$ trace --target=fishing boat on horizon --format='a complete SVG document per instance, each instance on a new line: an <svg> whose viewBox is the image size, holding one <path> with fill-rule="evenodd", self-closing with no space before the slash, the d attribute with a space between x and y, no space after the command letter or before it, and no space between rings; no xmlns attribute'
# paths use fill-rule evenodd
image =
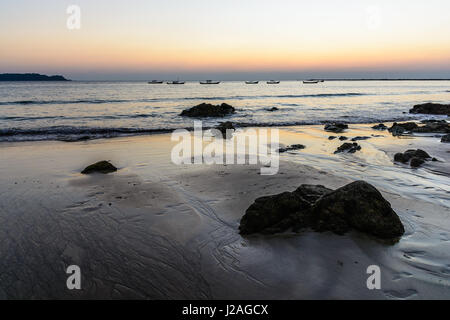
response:
<svg viewBox="0 0 450 320"><path fill-rule="evenodd" d="M316 80L304 80L303 83L306 84L319 84L317 83L322 82L324 81Z"/></svg>
<svg viewBox="0 0 450 320"><path fill-rule="evenodd" d="M246 84L257 84L260 82L258 81L245 81Z"/></svg>
<svg viewBox="0 0 450 320"><path fill-rule="evenodd" d="M161 80L151 80L153 81L149 81L148 84L161 84L164 82Z"/></svg>
<svg viewBox="0 0 450 320"><path fill-rule="evenodd" d="M176 85L180 85L185 84L185 81L181 81L177 80L175 81L171 81L167 82L167 84Z"/></svg>
<svg viewBox="0 0 450 320"><path fill-rule="evenodd" d="M266 84L278 84L281 82L279 81L274 80L270 80L266 82L268 83Z"/></svg>
<svg viewBox="0 0 450 320"><path fill-rule="evenodd" d="M205 81L200 81L200 84L204 85L215 84L220 84L220 81L207 80Z"/></svg>

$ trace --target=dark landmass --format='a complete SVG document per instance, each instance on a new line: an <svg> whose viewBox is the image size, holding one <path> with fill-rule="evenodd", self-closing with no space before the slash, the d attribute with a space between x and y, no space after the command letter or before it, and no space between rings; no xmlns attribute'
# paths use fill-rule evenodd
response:
<svg viewBox="0 0 450 320"><path fill-rule="evenodd" d="M53 75L51 76L43 75L35 73L17 74L10 73L6 73L4 74L0 74L0 81L72 81L67 79L60 75Z"/></svg>

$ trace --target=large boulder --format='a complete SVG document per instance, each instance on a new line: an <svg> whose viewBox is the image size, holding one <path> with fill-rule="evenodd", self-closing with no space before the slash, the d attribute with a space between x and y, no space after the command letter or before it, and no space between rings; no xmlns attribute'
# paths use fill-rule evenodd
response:
<svg viewBox="0 0 450 320"><path fill-rule="evenodd" d="M313 229L317 231L331 231L338 234L343 234L353 229L383 239L390 239L397 238L403 235L405 230L398 216L392 208L390 204L375 187L363 181L356 181L321 197L311 209L311 224Z"/></svg>
<svg viewBox="0 0 450 320"><path fill-rule="evenodd" d="M332 190L319 185L301 185L298 189L293 192L286 192L276 195L263 197L256 199L254 203L247 209L245 215L242 217L239 228L241 234L264 233L274 233L283 231L293 226L289 225L294 216L298 215L310 208L318 198Z"/></svg>
<svg viewBox="0 0 450 320"><path fill-rule="evenodd" d="M407 132L411 133L414 130L419 126L414 122L407 122L405 123L395 123L387 130L392 133L393 136L399 136Z"/></svg>
<svg viewBox="0 0 450 320"><path fill-rule="evenodd" d="M286 192L278 195L259 198L248 208L241 221L239 229L241 234L264 233L274 234L291 229L295 231L307 228L311 228L317 232L329 231L339 234L343 234L351 230L356 230L383 239L396 239L404 234L404 228L399 218L392 208L390 204L375 187L363 181L357 181L334 191L319 185L303 185L293 192Z"/></svg>
<svg viewBox="0 0 450 320"><path fill-rule="evenodd" d="M117 168L109 162L107 161L100 161L85 168L81 173L84 174L88 174L99 173L106 174L114 172L118 171L117 170Z"/></svg>
<svg viewBox="0 0 450 320"><path fill-rule="evenodd" d="M188 117L223 117L230 114L235 113L235 108L230 105L223 103L220 105L215 105L203 103L188 109L182 111L180 115Z"/></svg>
<svg viewBox="0 0 450 320"><path fill-rule="evenodd" d="M426 103L422 104L416 105L408 112L415 114L427 114L442 115L446 115L450 116L450 104L429 103Z"/></svg>

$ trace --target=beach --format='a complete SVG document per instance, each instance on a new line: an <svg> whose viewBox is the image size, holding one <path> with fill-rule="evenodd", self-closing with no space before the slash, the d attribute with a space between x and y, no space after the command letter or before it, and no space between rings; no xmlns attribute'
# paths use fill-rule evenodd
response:
<svg viewBox="0 0 450 320"><path fill-rule="evenodd" d="M71 142L48 141L0 142L0 170L2 177L0 187L0 233L2 258L0 262L0 299L327 299L448 299L450 295L450 210L449 179L450 175L448 146L432 134L394 137L388 132L372 130L373 124L350 124L344 135L348 137L367 136L371 138L357 143L363 148L354 154L333 154L342 141L327 139L331 134L323 130L323 125L311 125L280 127L280 145L304 144L306 149L281 154L279 172L272 176L260 175L261 165L176 165L170 159L174 143L168 133ZM259 197L294 190L301 184L318 184L335 189L357 180L364 180L374 185L391 204L406 229L398 243L389 245L355 231L342 236L328 232L320 233L307 230L299 233L287 232L281 234L243 236L239 234L239 223L247 208ZM416 169L392 161L395 153L421 148L440 161L429 162ZM101 160L108 160L119 169L110 174L81 175L82 168ZM69 291L66 286L68 265L79 265L82 272L82 290ZM381 290L369 290L366 283L370 264L381 267Z"/></svg>

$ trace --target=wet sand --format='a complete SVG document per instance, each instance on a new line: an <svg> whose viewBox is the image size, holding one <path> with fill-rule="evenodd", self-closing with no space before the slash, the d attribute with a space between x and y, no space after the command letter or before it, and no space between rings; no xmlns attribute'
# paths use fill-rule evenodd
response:
<svg viewBox="0 0 450 320"><path fill-rule="evenodd" d="M334 155L333 151L343 142L327 139L330 134L322 130L322 126L311 126L283 128L280 134L282 144L303 143L307 149L282 155L279 174L272 176L261 176L259 165L174 165L169 157L173 143L167 134L70 143L58 142L2 143L0 158L0 243L2 255L0 262L0 298L69 298L224 299L445 299L450 298L450 247L449 160L448 146L434 137L394 138L387 132L374 131L367 125L352 125L345 136L381 135L359 143L363 150L354 154ZM375 185L390 202L405 226L406 232L398 244L389 246L357 233L340 236L329 233L303 232L299 234L241 237L238 233L239 221L247 208L258 197L293 190L301 184L321 184L333 189L359 179L363 179ZM392 163L393 153L420 147L442 161L429 163L418 170ZM110 160L120 169L116 174L84 176L78 173L86 166L99 160ZM71 291L66 288L66 267L73 264L79 265L82 273L82 291ZM382 274L381 290L368 290L366 268L374 264L380 266Z"/></svg>

